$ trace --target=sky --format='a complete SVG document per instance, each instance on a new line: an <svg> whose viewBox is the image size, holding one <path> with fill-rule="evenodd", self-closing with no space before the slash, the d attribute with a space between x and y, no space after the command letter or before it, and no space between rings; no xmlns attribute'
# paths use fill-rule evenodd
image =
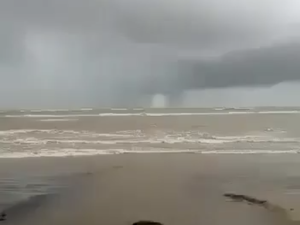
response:
<svg viewBox="0 0 300 225"><path fill-rule="evenodd" d="M116 106L151 105L152 96L166 96L173 105L187 106L230 105L300 105L297 96L300 92L298 81L300 75L300 1L294 0L128 0L0 0L0 108L50 107Z"/></svg>

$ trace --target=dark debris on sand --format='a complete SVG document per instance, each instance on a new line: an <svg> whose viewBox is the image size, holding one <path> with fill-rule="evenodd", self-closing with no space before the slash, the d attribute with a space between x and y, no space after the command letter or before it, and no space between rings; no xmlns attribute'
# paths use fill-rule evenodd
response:
<svg viewBox="0 0 300 225"><path fill-rule="evenodd" d="M148 221L144 220L146 221L139 221L132 224L133 225L164 225L161 223L152 221Z"/></svg>
<svg viewBox="0 0 300 225"><path fill-rule="evenodd" d="M0 222L3 221L5 221L7 217L6 213L4 212L3 211L0 215Z"/></svg>
<svg viewBox="0 0 300 225"><path fill-rule="evenodd" d="M244 201L248 203L262 206L266 207L268 204L269 203L265 200L262 200L258 199L245 195L229 193L225 193L224 196L231 199L235 201Z"/></svg>

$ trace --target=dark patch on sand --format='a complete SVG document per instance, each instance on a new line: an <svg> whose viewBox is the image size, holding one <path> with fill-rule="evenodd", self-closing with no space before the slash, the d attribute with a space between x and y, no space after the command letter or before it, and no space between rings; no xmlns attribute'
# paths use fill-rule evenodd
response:
<svg viewBox="0 0 300 225"><path fill-rule="evenodd" d="M268 202L266 200L262 200L245 195L229 193L225 193L227 194L224 194L224 196L233 200L234 201L244 201L248 203L262 206L266 207L268 206Z"/></svg>
<svg viewBox="0 0 300 225"><path fill-rule="evenodd" d="M12 221L14 222L19 220L24 219L38 209L46 202L48 202L53 198L53 194L47 194L43 195L39 195L31 197L28 199L11 206L4 210L3 211L0 215L0 221L7 221L11 222Z"/></svg>
<svg viewBox="0 0 300 225"><path fill-rule="evenodd" d="M132 224L133 225L164 225L162 223L158 222L143 220L145 221L139 221Z"/></svg>
<svg viewBox="0 0 300 225"><path fill-rule="evenodd" d="M256 205L261 206L267 209L269 212L274 213L277 215L277 224L296 225L300 225L300 221L296 220L293 220L290 216L289 212L294 211L294 208L289 208L288 210L281 207L273 204L265 200L263 200L252 197L245 195L229 193L225 193L224 196L236 202L245 202L252 205Z"/></svg>
<svg viewBox="0 0 300 225"><path fill-rule="evenodd" d="M7 220L6 219L6 213L4 212L0 214L0 222L3 221Z"/></svg>

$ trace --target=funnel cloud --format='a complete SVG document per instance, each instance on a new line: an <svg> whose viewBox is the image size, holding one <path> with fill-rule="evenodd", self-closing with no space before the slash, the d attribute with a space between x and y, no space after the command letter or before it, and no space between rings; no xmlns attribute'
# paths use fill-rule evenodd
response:
<svg viewBox="0 0 300 225"><path fill-rule="evenodd" d="M147 106L153 102L152 96L167 96L171 105L182 105L183 96L189 96L189 104L197 105L198 94L215 90L237 90L271 88L279 84L294 83L300 81L300 4L298 0L229 0L225 1L211 0L78 0L1 0L0 8L0 107L71 107L92 106L96 107L109 106ZM201 106L211 101L210 95L201 100ZM278 99L275 94L268 96L268 101L273 98ZM288 89L284 84L283 92Z"/></svg>

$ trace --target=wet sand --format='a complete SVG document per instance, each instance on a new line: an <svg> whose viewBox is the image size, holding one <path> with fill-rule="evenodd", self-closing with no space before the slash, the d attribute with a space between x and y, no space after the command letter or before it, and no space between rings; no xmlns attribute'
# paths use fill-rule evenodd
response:
<svg viewBox="0 0 300 225"><path fill-rule="evenodd" d="M124 224L129 225L140 220L149 220L161 222L166 225L223 224L241 224L245 225L262 224L295 224L300 218L300 157L296 155L212 155L190 154L125 154L90 157L4 159L0 159L0 180L18 176L63 177L68 187L47 198L39 197L23 203L7 210L6 220L3 224L42 225L77 225L82 224L97 225L101 224L110 225ZM231 193L247 195L260 199L268 201L272 207L267 208L262 206L245 202L233 201L223 196L227 193Z"/></svg>

